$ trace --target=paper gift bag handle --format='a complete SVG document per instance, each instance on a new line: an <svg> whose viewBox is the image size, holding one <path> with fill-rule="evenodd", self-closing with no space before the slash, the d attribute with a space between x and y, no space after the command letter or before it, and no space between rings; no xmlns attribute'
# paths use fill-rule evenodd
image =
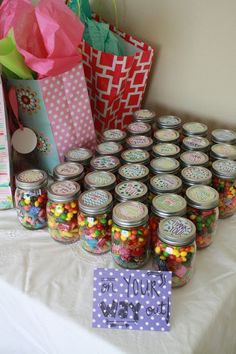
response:
<svg viewBox="0 0 236 354"><path fill-rule="evenodd" d="M118 11L117 4L116 0L112 0L114 12L115 20L115 26L118 30L119 23L118 22ZM101 20L101 16L100 14L101 12L102 0L98 0L98 14ZM81 0L77 0L79 1Z"/></svg>

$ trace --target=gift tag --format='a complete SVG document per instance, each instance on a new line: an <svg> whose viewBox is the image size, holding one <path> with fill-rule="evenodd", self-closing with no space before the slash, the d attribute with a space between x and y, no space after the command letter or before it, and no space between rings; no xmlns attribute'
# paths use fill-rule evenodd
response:
<svg viewBox="0 0 236 354"><path fill-rule="evenodd" d="M23 154L27 154L31 152L36 148L37 144L37 137L33 130L25 127L22 129L18 129L13 133L12 138L12 145L15 150L19 153Z"/></svg>

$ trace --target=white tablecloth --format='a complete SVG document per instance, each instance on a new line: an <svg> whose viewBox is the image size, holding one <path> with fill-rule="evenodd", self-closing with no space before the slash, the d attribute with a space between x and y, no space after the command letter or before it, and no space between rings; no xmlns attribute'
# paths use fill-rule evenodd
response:
<svg viewBox="0 0 236 354"><path fill-rule="evenodd" d="M81 250L79 244L62 245L52 240L46 230L32 232L24 229L17 221L15 210L0 211L0 354L73 354L120 353L153 354L191 353L208 354L236 354L236 217L219 222L219 228L213 244L207 249L197 252L196 271L191 282L184 287L173 291L171 321L171 329L170 333L95 329L91 328L93 269L98 266L105 267L115 267L110 254L103 256L93 256Z"/></svg>

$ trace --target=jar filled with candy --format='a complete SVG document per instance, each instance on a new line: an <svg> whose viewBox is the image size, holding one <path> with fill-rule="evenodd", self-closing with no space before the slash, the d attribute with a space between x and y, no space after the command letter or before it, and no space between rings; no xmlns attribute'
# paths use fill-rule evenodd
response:
<svg viewBox="0 0 236 354"><path fill-rule="evenodd" d="M129 149L124 151L123 151L121 155L121 160L123 164L138 164L149 165L150 160L150 156L149 152L141 149Z"/></svg>
<svg viewBox="0 0 236 354"><path fill-rule="evenodd" d="M180 156L180 160L182 167L195 166L209 167L208 166L209 162L209 158L208 155L203 152L199 151L185 151L187 152L183 152Z"/></svg>
<svg viewBox="0 0 236 354"><path fill-rule="evenodd" d="M133 114L133 118L134 122L140 122L147 123L153 125L155 122L156 117L156 113L154 111L147 109L142 109L135 111Z"/></svg>
<svg viewBox="0 0 236 354"><path fill-rule="evenodd" d="M135 269L142 267L148 260L150 253L150 235L148 221L148 208L143 203L134 201L128 201L116 205L113 210L112 242L112 255L115 262L122 267L126 268Z"/></svg>
<svg viewBox="0 0 236 354"><path fill-rule="evenodd" d="M183 183L183 193L185 193L187 188L188 188L194 185L204 185L208 186L211 185L212 181L212 174L210 170L204 167L200 166L188 166L190 167L186 167L181 171L181 175Z"/></svg>
<svg viewBox="0 0 236 354"><path fill-rule="evenodd" d="M160 129L173 129L179 131L181 131L182 122L181 118L177 117L178 116L168 115L163 115L165 116L160 116L157 120L157 127Z"/></svg>
<svg viewBox="0 0 236 354"><path fill-rule="evenodd" d="M36 169L32 169L21 172L17 175L16 178L15 204L17 209L18 218L21 224L26 228L31 230L35 230L43 228L47 225L46 208L47 198L47 194L46 190L48 181L47 175L45 171Z"/></svg>
<svg viewBox="0 0 236 354"><path fill-rule="evenodd" d="M115 198L117 202L124 202L132 200L133 201L137 201L141 202L145 204L147 203L148 190L147 186L143 183L138 181L123 181L118 184L115 189Z"/></svg>
<svg viewBox="0 0 236 354"><path fill-rule="evenodd" d="M208 134L208 129L207 125L206 125L202 123L196 122L188 122L183 125L183 134L185 137L196 136L206 137Z"/></svg>
<svg viewBox="0 0 236 354"><path fill-rule="evenodd" d="M232 130L222 129L216 129L211 132L211 139L214 144L223 143L231 145L235 145L236 143L236 132Z"/></svg>
<svg viewBox="0 0 236 354"><path fill-rule="evenodd" d="M70 243L76 242L79 238L78 225L77 221L78 213L78 197L80 193L80 187L78 183L73 181L61 181L53 183L49 186L48 191L48 195L47 212L49 232L51 237L55 240L65 244Z"/></svg>
<svg viewBox="0 0 236 354"><path fill-rule="evenodd" d="M138 135L151 136L152 128L150 124L144 122L138 121L133 123L132 123L128 125L127 130L128 135L131 136Z"/></svg>
<svg viewBox="0 0 236 354"><path fill-rule="evenodd" d="M161 194L170 193L180 194L182 190L182 181L179 177L172 174L161 174L154 176L150 179L149 184L149 197L148 197L150 204L153 199L156 196Z"/></svg>
<svg viewBox="0 0 236 354"><path fill-rule="evenodd" d="M75 148L70 150L64 155L65 162L73 162L78 163L84 166L85 172L86 172L89 170L90 162L93 156L93 154L91 150L87 148Z"/></svg>
<svg viewBox="0 0 236 354"><path fill-rule="evenodd" d="M169 143L163 143L155 145L152 148L152 153L153 157L171 157L177 159L179 158L180 154L180 147L175 144Z"/></svg>
<svg viewBox="0 0 236 354"><path fill-rule="evenodd" d="M142 149L148 151L150 151L152 147L153 143L153 141L151 137L139 135L135 135L137 136L131 136L126 139L126 145L128 149Z"/></svg>
<svg viewBox="0 0 236 354"><path fill-rule="evenodd" d="M196 250L196 244L195 240L196 230L195 225L188 219L181 217L170 217L159 222L158 238L154 252L154 257L153 264L155 269L159 271L172 271L172 287L180 287L188 283L191 279L193 275L194 269Z"/></svg>
<svg viewBox="0 0 236 354"><path fill-rule="evenodd" d="M84 182L84 186L85 190L96 189L101 189L106 190L112 193L114 191L117 181L116 182L116 177L113 173L104 171L95 171L88 173L85 177Z"/></svg>
<svg viewBox="0 0 236 354"><path fill-rule="evenodd" d="M148 181L149 177L149 168L141 164L125 164L119 168L118 175L119 180L122 181L134 181L132 180L139 181L145 183Z"/></svg>
<svg viewBox="0 0 236 354"><path fill-rule="evenodd" d="M55 181L59 181L70 180L80 183L82 182L85 174L84 172L84 168L82 164L71 162L66 162L56 166L53 170L53 177Z"/></svg>
<svg viewBox="0 0 236 354"><path fill-rule="evenodd" d="M123 148L121 144L114 142L105 142L98 145L97 144L96 151L97 155L101 155L99 156L106 155L110 155L119 157Z"/></svg>
<svg viewBox="0 0 236 354"><path fill-rule="evenodd" d="M115 142L120 144L124 144L127 136L127 133L125 131L118 129L108 129L110 130L105 130L102 134L102 140L105 142Z"/></svg>
<svg viewBox="0 0 236 354"><path fill-rule="evenodd" d="M235 213L236 209L236 162L231 160L218 160L213 162L212 166L213 180L213 186L219 193L220 200L219 203L219 218L226 218L231 216Z"/></svg>
<svg viewBox="0 0 236 354"><path fill-rule="evenodd" d="M195 224L196 228L196 243L198 248L201 249L209 246L212 242L217 229L219 213L218 205L219 201L219 195L217 191L213 188L208 186L199 186L201 185L189 187L186 191L187 209L187 217Z"/></svg>
<svg viewBox="0 0 236 354"><path fill-rule="evenodd" d="M151 160L149 169L151 174L153 175L160 174L178 174L180 170L180 163L176 159L167 157L162 157L158 158L155 158Z"/></svg>
<svg viewBox="0 0 236 354"><path fill-rule="evenodd" d="M177 130L169 129L160 129L155 132L153 136L154 142L155 144L164 143L172 143L178 145L180 142L180 134Z"/></svg>
<svg viewBox="0 0 236 354"><path fill-rule="evenodd" d="M100 171L104 171L111 172L115 174L116 174L120 166L120 160L115 156L106 155L102 156L98 156L93 158L90 163L92 171L93 170Z"/></svg>
<svg viewBox="0 0 236 354"><path fill-rule="evenodd" d="M78 220L80 240L82 246L86 251L97 254L102 254L110 251L111 245L111 238L112 216L111 218L113 204L112 197L111 193L104 190L96 189L98 190L90 190L83 193L81 195L79 198L79 211Z"/></svg>
<svg viewBox="0 0 236 354"><path fill-rule="evenodd" d="M210 153L210 157L212 161L214 161L222 159L236 160L236 146L231 145L221 143L223 144L215 144L211 146Z"/></svg>
<svg viewBox="0 0 236 354"><path fill-rule="evenodd" d="M193 136L189 137L185 137L183 140L182 145L182 149L186 151L190 150L191 151L197 151L208 152L210 145L210 143L208 139L200 136Z"/></svg>

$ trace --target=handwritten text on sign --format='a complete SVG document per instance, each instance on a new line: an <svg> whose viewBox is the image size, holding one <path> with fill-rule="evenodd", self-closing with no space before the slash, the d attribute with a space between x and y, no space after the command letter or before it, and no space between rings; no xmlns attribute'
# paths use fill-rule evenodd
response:
<svg viewBox="0 0 236 354"><path fill-rule="evenodd" d="M98 328L132 329L135 330L150 330L169 331L170 327L171 283L171 272L164 272L141 270L125 270L115 269L99 268L94 270L93 314L93 327Z"/></svg>

